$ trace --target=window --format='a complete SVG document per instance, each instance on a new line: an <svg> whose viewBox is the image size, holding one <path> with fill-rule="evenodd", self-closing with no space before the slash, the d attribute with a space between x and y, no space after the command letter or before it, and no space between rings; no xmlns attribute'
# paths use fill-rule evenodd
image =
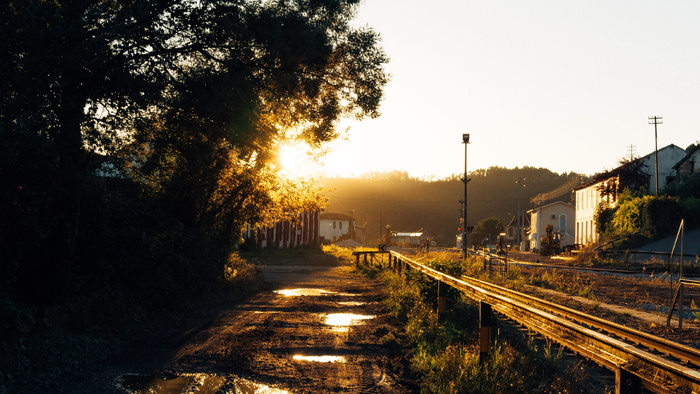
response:
<svg viewBox="0 0 700 394"><path fill-rule="evenodd" d="M339 223L339 229L343 230L341 229L343 229L343 223L341 220Z"/></svg>
<svg viewBox="0 0 700 394"><path fill-rule="evenodd" d="M559 216L559 230L562 235L566 233L566 215L563 215L563 214Z"/></svg>
<svg viewBox="0 0 700 394"><path fill-rule="evenodd" d="M333 229L336 229L336 221L333 221Z"/></svg>

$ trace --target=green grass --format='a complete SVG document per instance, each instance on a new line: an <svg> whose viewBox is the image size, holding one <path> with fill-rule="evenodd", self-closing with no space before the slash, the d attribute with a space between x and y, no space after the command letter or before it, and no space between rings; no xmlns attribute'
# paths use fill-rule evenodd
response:
<svg viewBox="0 0 700 394"><path fill-rule="evenodd" d="M393 346L400 343L409 357L413 371L420 376L420 393L454 393L585 392L580 389L585 378L579 370L573 372L564 360L563 349L555 345L504 327L504 335L494 336L492 351L487 361L481 365L478 356L478 309L477 304L459 293L448 294L448 312L444 321L439 322L434 309L434 297L436 289L431 286L435 281L412 271L399 275L389 271L383 271L377 276L385 285L385 306L404 327L401 335L392 334L386 341ZM434 267L441 266L446 269L463 273L483 270L483 262L471 261L464 263L450 260L429 262Z"/></svg>

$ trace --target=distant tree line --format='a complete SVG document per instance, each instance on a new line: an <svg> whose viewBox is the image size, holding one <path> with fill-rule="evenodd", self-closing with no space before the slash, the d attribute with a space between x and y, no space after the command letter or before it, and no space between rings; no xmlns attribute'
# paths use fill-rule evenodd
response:
<svg viewBox="0 0 700 394"><path fill-rule="evenodd" d="M0 286L2 297L25 304L54 305L76 301L92 305L96 311L124 307L138 299L157 306L172 303L184 294L208 290L219 278L245 224L264 224L275 218L294 217L299 210L320 208L323 203L310 186L281 179L273 163L275 147L286 139L302 139L316 146L336 138L335 123L342 117L376 117L387 78L383 66L387 61L374 30L349 26L359 0L228 1L148 0L120 1L26 0L0 2L0 221Z"/></svg>
<svg viewBox="0 0 700 394"><path fill-rule="evenodd" d="M463 184L458 175L434 181L425 181L411 177L405 172L397 171L388 173L375 173L357 179L335 178L324 179L321 183L329 192L329 212L346 213L351 211L360 226L366 224L368 239L378 241L387 224L395 231L415 231L422 229L431 234L439 245L454 245L458 231L461 205L459 201L463 199ZM533 207L530 200L539 194L553 190L580 175L573 173L558 174L543 168L526 167L510 169L499 167L470 171L467 202L467 226L474 226L481 220L494 217L507 224L517 215L519 193L521 214ZM572 195L565 195L558 199L567 202L571 201ZM522 179L522 187L519 192L517 182Z"/></svg>

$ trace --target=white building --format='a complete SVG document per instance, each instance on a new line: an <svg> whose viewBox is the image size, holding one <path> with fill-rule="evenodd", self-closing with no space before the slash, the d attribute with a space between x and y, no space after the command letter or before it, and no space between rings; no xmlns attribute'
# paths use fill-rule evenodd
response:
<svg viewBox="0 0 700 394"><path fill-rule="evenodd" d="M541 237L546 235L546 229L547 225L552 225L554 232L558 232L561 237L561 247L569 246L574 244L574 221L574 217L576 213L575 207L571 204L566 203L559 201L553 203L541 206L527 212L530 214L530 233L529 237L530 243L530 249L534 251L539 251L541 247Z"/></svg>
<svg viewBox="0 0 700 394"><path fill-rule="evenodd" d="M595 214L599 205L603 203L610 208L615 207L619 193L625 189L636 190L646 189L653 195L656 191L656 156L654 152L626 163L612 170L594 176L592 180L574 189L575 195L575 235L575 243L581 245L588 245L598 243L599 235L596 230ZM685 150L672 144L658 150L658 186L661 191L675 178L674 166L686 156Z"/></svg>
<svg viewBox="0 0 700 394"><path fill-rule="evenodd" d="M354 222L353 218L345 214L333 213L327 213L325 212L320 214L320 222L319 233L321 238L321 242L335 242L342 237L350 237L354 234L350 232L352 226L354 228Z"/></svg>

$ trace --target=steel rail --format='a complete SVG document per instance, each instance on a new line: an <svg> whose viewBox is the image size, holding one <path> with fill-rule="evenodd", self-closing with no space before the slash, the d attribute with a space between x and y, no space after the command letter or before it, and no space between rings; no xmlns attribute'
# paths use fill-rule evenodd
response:
<svg viewBox="0 0 700 394"><path fill-rule="evenodd" d="M624 371L640 378L645 387L656 392L670 391L681 387L700 393L700 372L696 369L700 364L700 351L696 349L661 338L512 290L473 278L455 278L426 266L395 252L391 252L391 256L414 269L463 292L473 299L490 304L494 310L540 334L549 338L615 372ZM662 353L675 359L665 358L654 352Z"/></svg>
<svg viewBox="0 0 700 394"><path fill-rule="evenodd" d="M688 362L700 367L700 350L641 331L628 327L560 305L480 280L473 278L463 277L463 281L482 287L532 306L586 325L593 328L613 334L621 338L635 343L662 353L670 354L684 362Z"/></svg>

